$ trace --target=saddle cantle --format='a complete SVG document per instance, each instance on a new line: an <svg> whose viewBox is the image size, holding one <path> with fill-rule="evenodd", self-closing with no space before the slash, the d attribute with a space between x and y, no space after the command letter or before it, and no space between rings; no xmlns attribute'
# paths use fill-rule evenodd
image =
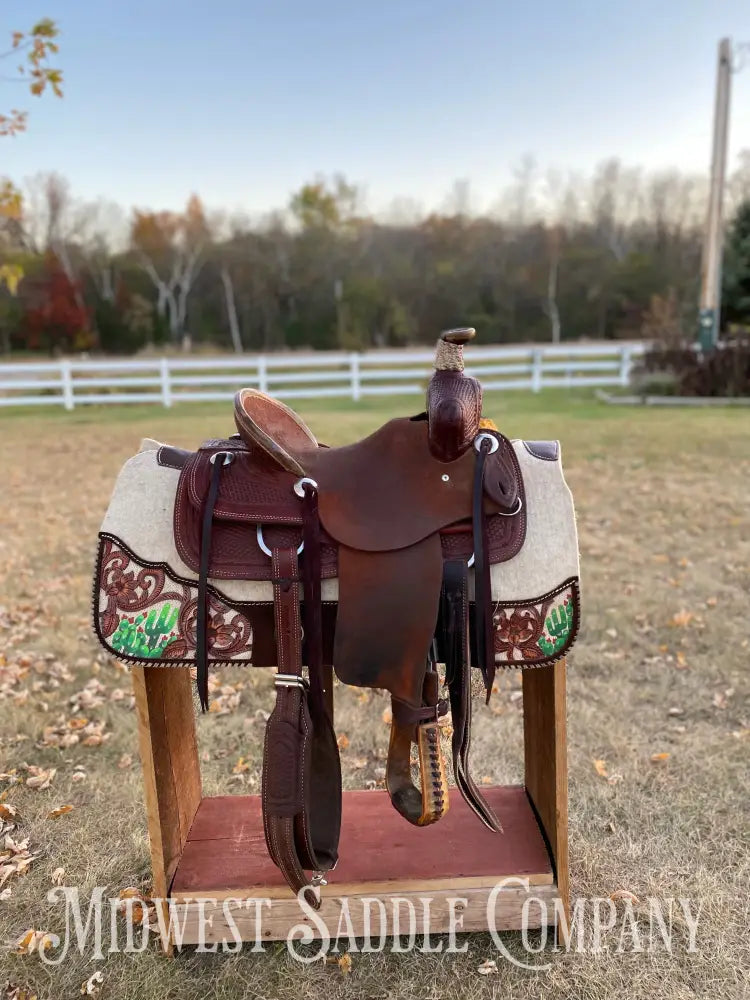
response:
<svg viewBox="0 0 750 1000"><path fill-rule="evenodd" d="M323 447L292 409L255 390L243 390L235 397L236 436L206 442L193 453L147 441L120 473L100 534L95 584L94 626L105 648L126 661L157 665L197 665L200 700L207 706L209 669L224 662L276 667L276 706L267 726L263 771L264 824L269 852L295 891L304 890L317 906L308 872L324 873L336 864L340 820L341 778L333 720L333 670L341 682L390 691L393 717L385 782L395 807L413 824L436 822L448 807L447 784L438 735L450 704L454 779L466 801L485 824L498 831L501 825L469 774L472 665L481 671L489 699L496 668L545 665L565 655L574 640L579 620L578 559L574 512L556 442L510 441L481 418L481 386L463 372L463 347L474 331L456 330L441 335L424 414L391 420L360 442L337 448ZM419 788L411 780L412 747L417 746ZM438 664L445 664L446 698L441 698Z"/></svg>

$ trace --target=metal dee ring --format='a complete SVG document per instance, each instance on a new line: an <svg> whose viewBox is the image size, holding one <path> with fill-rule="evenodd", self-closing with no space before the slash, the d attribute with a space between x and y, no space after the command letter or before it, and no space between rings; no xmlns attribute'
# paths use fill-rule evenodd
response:
<svg viewBox="0 0 750 1000"><path fill-rule="evenodd" d="M263 537L262 524L257 525L256 535L258 544L261 549L267 556L272 557L273 555L272 551L266 545ZM300 544L296 551L297 555L301 554L304 548L304 539Z"/></svg>
<svg viewBox="0 0 750 1000"><path fill-rule="evenodd" d="M234 461L234 456L231 452L225 451L218 451L210 456L209 460L210 464L214 464L219 457L223 458L222 465L226 466L230 464Z"/></svg>
<svg viewBox="0 0 750 1000"><path fill-rule="evenodd" d="M301 498L304 498L305 494L304 486L308 485L317 490L318 486L316 481L309 477L303 477L294 484L293 489L296 495Z"/></svg>
<svg viewBox="0 0 750 1000"><path fill-rule="evenodd" d="M518 496L516 509L510 512L505 512L499 511L495 512L500 516L504 516L508 517L515 516L520 513L523 506L523 502L521 496Z"/></svg>
<svg viewBox="0 0 750 1000"><path fill-rule="evenodd" d="M491 446L487 454L493 454L499 447L499 442L493 435L483 431L474 438L473 445L477 452L481 452L481 445L482 441L487 440L491 442Z"/></svg>

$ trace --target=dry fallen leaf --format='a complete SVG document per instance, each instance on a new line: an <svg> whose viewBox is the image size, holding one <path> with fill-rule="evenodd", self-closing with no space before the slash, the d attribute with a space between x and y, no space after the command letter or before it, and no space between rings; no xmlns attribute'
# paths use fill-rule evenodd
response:
<svg viewBox="0 0 750 1000"><path fill-rule="evenodd" d="M390 725L392 721L392 712L390 708L385 708L382 714L382 720L384 724Z"/></svg>
<svg viewBox="0 0 750 1000"><path fill-rule="evenodd" d="M58 867L52 872L51 879L52 883L57 886L62 886L64 882L65 873L65 869L62 867Z"/></svg>
<svg viewBox="0 0 750 1000"><path fill-rule="evenodd" d="M598 775L602 777L607 778L609 775L607 768L606 761L602 759L594 759L593 763L596 771Z"/></svg>
<svg viewBox="0 0 750 1000"><path fill-rule="evenodd" d="M672 755L668 752L662 752L653 754L650 759L652 763L661 763L667 760Z"/></svg>
<svg viewBox="0 0 750 1000"><path fill-rule="evenodd" d="M28 930L16 943L15 948L16 953L22 955L29 955L39 951L46 950L52 946L53 942L51 935L47 931L35 930L33 928Z"/></svg>
<svg viewBox="0 0 750 1000"><path fill-rule="evenodd" d="M33 789L41 790L49 788L56 774L56 768L44 769L33 766L29 767L30 777L26 779L26 786Z"/></svg>
<svg viewBox="0 0 750 1000"><path fill-rule="evenodd" d="M14 821L18 814L16 808L9 804L0 801L0 820L7 821Z"/></svg>
<svg viewBox="0 0 750 1000"><path fill-rule="evenodd" d="M489 975L498 973L498 970L496 960L488 959L481 963L477 970L480 975Z"/></svg>
<svg viewBox="0 0 750 1000"><path fill-rule="evenodd" d="M349 738L345 733L341 733L337 739L337 744L340 750L345 750L350 744Z"/></svg>
<svg viewBox="0 0 750 1000"><path fill-rule="evenodd" d="M628 901L635 905L638 905L640 901L638 897L633 893L625 889L619 889L611 893L609 898L613 901Z"/></svg>
<svg viewBox="0 0 750 1000"><path fill-rule="evenodd" d="M127 769L131 767L133 762L132 755L126 753L121 756L118 760L117 765L118 769Z"/></svg>
<svg viewBox="0 0 750 1000"><path fill-rule="evenodd" d="M687 667L687 663L685 655L681 650L676 653L676 667L679 669L684 669Z"/></svg>
<svg viewBox="0 0 750 1000"><path fill-rule="evenodd" d="M718 599L715 597L709 597L705 602L708 607L716 607L718 603Z"/></svg>
<svg viewBox="0 0 750 1000"><path fill-rule="evenodd" d="M99 993L103 982L103 973L100 971L95 971L87 981L82 984L80 991L81 995L87 995L91 996Z"/></svg>
<svg viewBox="0 0 750 1000"><path fill-rule="evenodd" d="M351 957L348 953L338 957L337 963L343 975L347 975L351 973L352 969L352 961Z"/></svg>
<svg viewBox="0 0 750 1000"><path fill-rule="evenodd" d="M684 609L672 616L670 624L677 627L686 627L691 622L694 617L693 613Z"/></svg>
<svg viewBox="0 0 750 1000"><path fill-rule="evenodd" d="M67 814L73 811L74 807L72 804L66 804L57 808L48 813L47 818L50 819L55 819Z"/></svg>
<svg viewBox="0 0 750 1000"><path fill-rule="evenodd" d="M31 987L21 986L15 983L7 982L5 986L5 991L3 995L3 1000L38 1000L37 994L33 991Z"/></svg>
<svg viewBox="0 0 750 1000"><path fill-rule="evenodd" d="M235 764L232 769L232 774L241 774L249 770L251 765L245 758L241 756Z"/></svg>
<svg viewBox="0 0 750 1000"><path fill-rule="evenodd" d="M18 814L14 807L7 806L4 811L2 802L0 804L0 834L6 833L10 833L16 830Z"/></svg>

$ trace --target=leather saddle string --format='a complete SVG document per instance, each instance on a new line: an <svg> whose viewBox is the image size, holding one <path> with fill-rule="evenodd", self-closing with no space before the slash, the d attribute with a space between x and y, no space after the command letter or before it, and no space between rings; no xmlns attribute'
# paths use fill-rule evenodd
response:
<svg viewBox="0 0 750 1000"><path fill-rule="evenodd" d="M472 511L473 525L475 600L475 637L477 662L484 678L487 704L490 699L495 673L492 627L491 584L487 524L483 505L484 491L484 476L485 462L491 446L489 440L483 439L480 444L476 459L473 488L473 507Z"/></svg>
<svg viewBox="0 0 750 1000"><path fill-rule="evenodd" d="M208 637L207 633L208 599L207 585L210 568L210 557L213 516L218 494L219 485L225 457L222 453L218 453L213 462L209 490L203 514L197 604L196 662L197 668L197 687L202 711L208 710Z"/></svg>
<svg viewBox="0 0 750 1000"><path fill-rule="evenodd" d="M471 670L469 637L468 567L463 559L445 561L441 604L441 621L443 625L443 647L446 669L446 682L448 686L453 730L452 739L453 770L457 786L466 802L485 825L496 832L502 832L502 827L496 815L476 786L469 772L469 761L472 707L471 702Z"/></svg>

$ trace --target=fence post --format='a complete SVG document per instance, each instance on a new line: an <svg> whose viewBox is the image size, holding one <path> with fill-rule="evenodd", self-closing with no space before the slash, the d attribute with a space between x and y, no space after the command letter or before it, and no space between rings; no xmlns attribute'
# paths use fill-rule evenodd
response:
<svg viewBox="0 0 750 1000"><path fill-rule="evenodd" d="M360 364L360 360L359 355L355 352L350 353L350 368L351 390L351 396L353 401L359 401L361 397Z"/></svg>
<svg viewBox="0 0 750 1000"><path fill-rule="evenodd" d="M260 391L265 393L268 391L267 370L267 361L265 355L259 355L257 361L258 387Z"/></svg>
<svg viewBox="0 0 750 1000"><path fill-rule="evenodd" d="M160 367L161 377L161 383L162 403L165 408L171 407L172 403L169 363L169 359L165 357L161 359Z"/></svg>
<svg viewBox="0 0 750 1000"><path fill-rule="evenodd" d="M71 364L70 360L62 360L60 364L61 380L62 396L64 408L69 411L74 409L74 393Z"/></svg>
<svg viewBox="0 0 750 1000"><path fill-rule="evenodd" d="M620 370L620 385L626 388L629 384L632 365L632 345L621 345Z"/></svg>
<svg viewBox="0 0 750 1000"><path fill-rule="evenodd" d="M540 391L542 387L542 380L543 372L542 368L543 354L542 349L536 347L532 352L532 362L531 385L532 391L536 393Z"/></svg>

